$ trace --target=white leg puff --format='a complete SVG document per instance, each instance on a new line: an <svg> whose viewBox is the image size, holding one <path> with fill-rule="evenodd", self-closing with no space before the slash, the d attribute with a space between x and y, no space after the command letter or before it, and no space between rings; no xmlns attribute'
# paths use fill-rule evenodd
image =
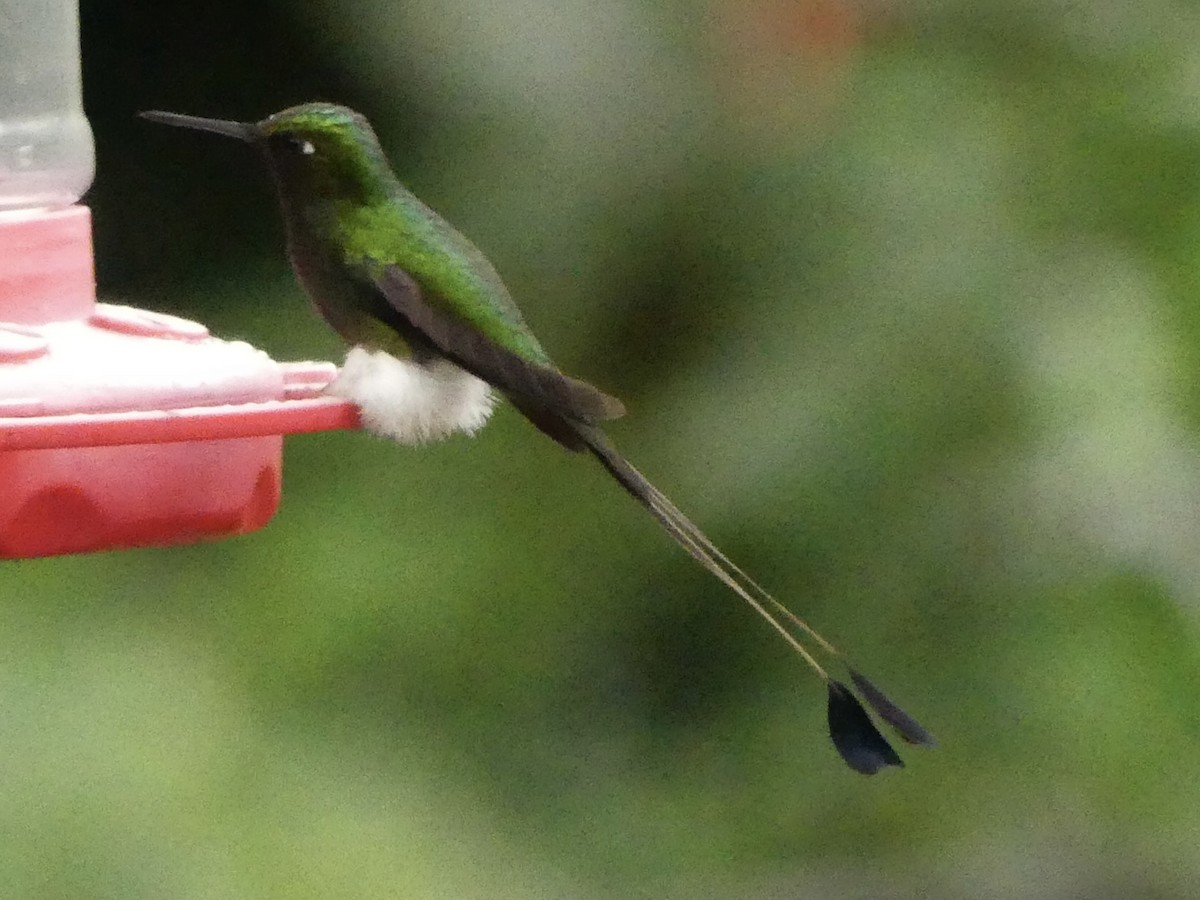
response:
<svg viewBox="0 0 1200 900"><path fill-rule="evenodd" d="M409 359L399 359L384 352L355 347L350 350L339 374L325 389L325 393L351 401L359 407L363 425L369 431L405 444L419 444L439 440L457 431L473 434L485 424L493 408L495 400L487 383L466 372L447 360L436 360L421 365Z"/></svg>

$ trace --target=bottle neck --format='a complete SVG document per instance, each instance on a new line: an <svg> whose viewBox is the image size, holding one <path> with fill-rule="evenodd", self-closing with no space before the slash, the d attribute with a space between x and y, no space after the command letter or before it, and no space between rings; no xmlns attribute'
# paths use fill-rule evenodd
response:
<svg viewBox="0 0 1200 900"><path fill-rule="evenodd" d="M92 251L90 212L86 206L76 205L65 208L21 210L0 213L0 321L22 325L36 325L88 317L95 308L95 282Z"/></svg>

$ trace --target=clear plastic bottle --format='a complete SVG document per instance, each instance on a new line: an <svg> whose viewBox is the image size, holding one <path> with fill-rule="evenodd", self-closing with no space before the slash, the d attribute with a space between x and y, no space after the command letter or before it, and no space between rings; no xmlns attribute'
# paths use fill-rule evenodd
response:
<svg viewBox="0 0 1200 900"><path fill-rule="evenodd" d="M63 207L76 203L90 185L94 174L94 149L90 127L82 109L77 0L0 0L0 210Z"/></svg>

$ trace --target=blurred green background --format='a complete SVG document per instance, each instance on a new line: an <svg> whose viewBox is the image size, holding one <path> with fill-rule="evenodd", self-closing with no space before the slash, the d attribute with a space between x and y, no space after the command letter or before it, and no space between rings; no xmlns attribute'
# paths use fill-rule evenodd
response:
<svg viewBox="0 0 1200 900"><path fill-rule="evenodd" d="M99 151L93 205L102 296L204 320L217 335L250 340L281 359L340 358L341 347L310 314L287 268L275 202L261 163L242 146L137 122L139 108L252 120L292 103L325 98L358 107L372 119L402 179L487 251L560 365L624 398L632 413L612 430L617 444L735 558L841 644L943 741L936 753L905 752L908 768L866 780L843 767L824 734L824 693L775 636L683 554L591 463L565 454L506 408L480 436L416 450L345 432L288 440L283 508L264 532L221 543L0 566L0 896L19 898L1190 898L1200 880L1200 658L1195 625L1200 583L1200 14L1191 4L826 0L455 0L117 4L88 0L82 5L85 96Z"/></svg>

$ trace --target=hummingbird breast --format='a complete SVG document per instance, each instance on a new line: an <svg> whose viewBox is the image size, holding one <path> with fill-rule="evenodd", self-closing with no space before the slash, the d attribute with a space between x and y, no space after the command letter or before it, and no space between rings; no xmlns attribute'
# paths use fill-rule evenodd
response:
<svg viewBox="0 0 1200 900"><path fill-rule="evenodd" d="M349 265L337 240L325 237L323 228L316 228L302 215L287 215L288 253L294 274L318 315L349 345L362 345L385 351L394 356L408 355L412 350L400 333L376 319L370 311L378 304L375 287Z"/></svg>

